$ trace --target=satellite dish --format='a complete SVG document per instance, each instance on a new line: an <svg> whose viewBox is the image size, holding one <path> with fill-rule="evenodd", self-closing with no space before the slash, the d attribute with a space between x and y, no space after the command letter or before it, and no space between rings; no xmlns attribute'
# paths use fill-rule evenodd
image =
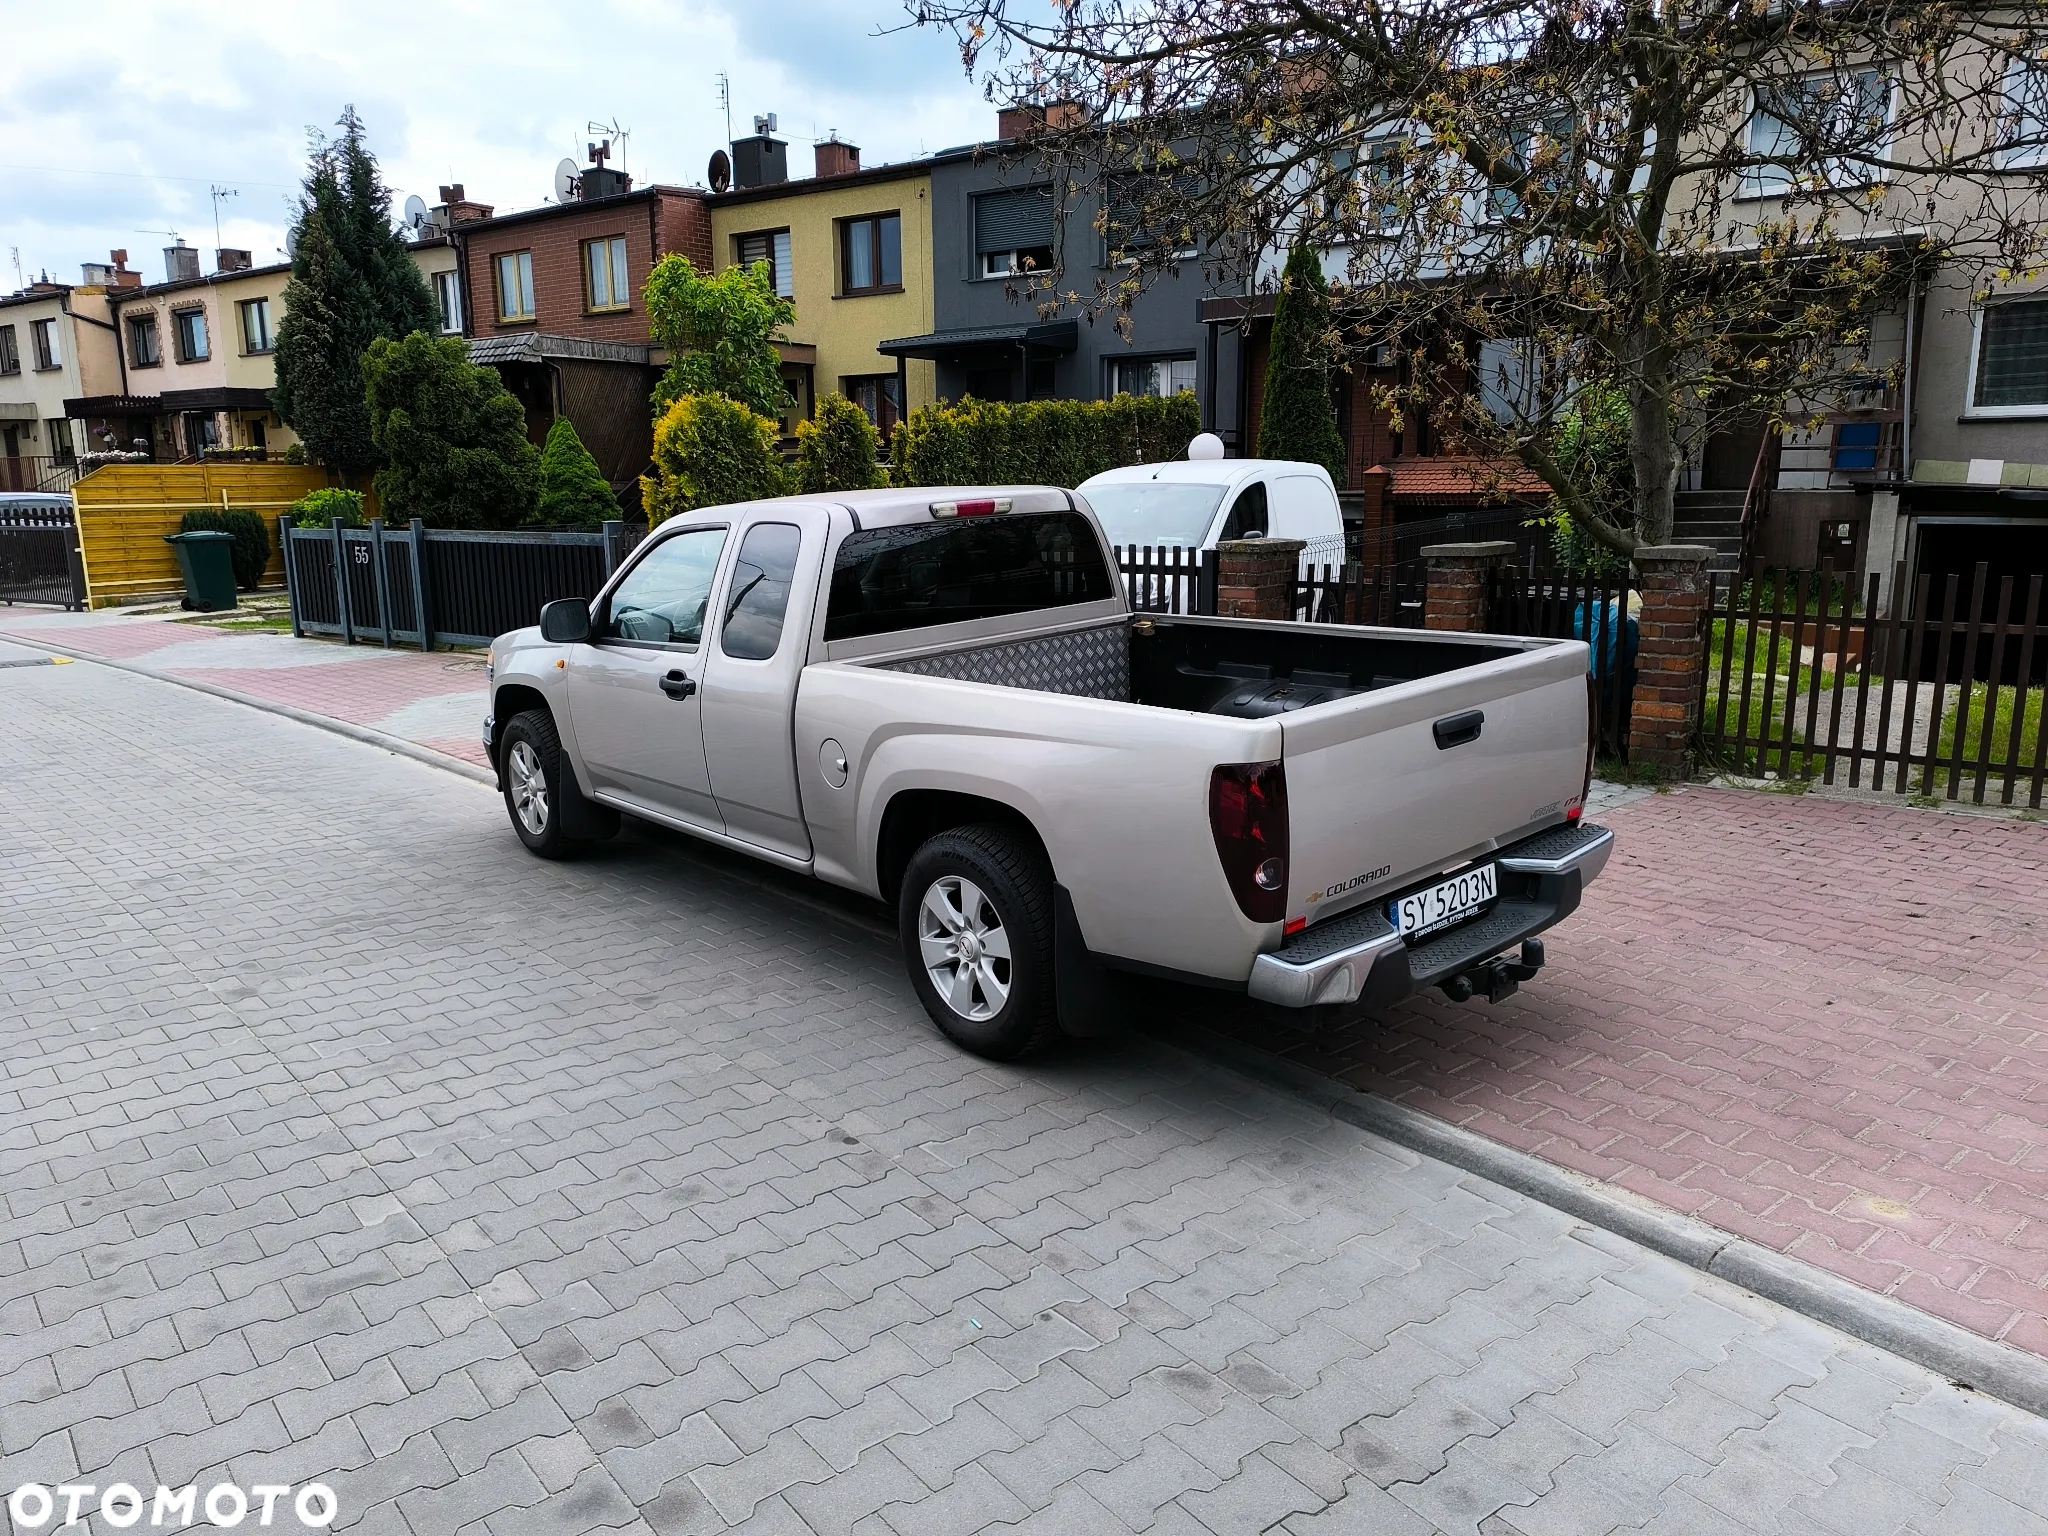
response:
<svg viewBox="0 0 2048 1536"><path fill-rule="evenodd" d="M554 178L554 194L558 202L568 202L574 200L579 176L579 168L574 160L566 157L558 163Z"/></svg>
<svg viewBox="0 0 2048 1536"><path fill-rule="evenodd" d="M287 230L285 245L285 251L288 261L295 261L299 242L299 230L294 226Z"/></svg>
<svg viewBox="0 0 2048 1536"><path fill-rule="evenodd" d="M708 169L708 182L714 193L723 193L732 186L732 169L730 159L726 151L721 149L714 152L710 159Z"/></svg>
<svg viewBox="0 0 2048 1536"><path fill-rule="evenodd" d="M1188 445L1187 456L1190 461L1211 461L1224 459L1225 446L1220 437L1214 433L1204 432L1194 437Z"/></svg>
<svg viewBox="0 0 2048 1536"><path fill-rule="evenodd" d="M424 199L416 194L407 196L403 211L403 226L409 234L418 235L427 222L428 212Z"/></svg>

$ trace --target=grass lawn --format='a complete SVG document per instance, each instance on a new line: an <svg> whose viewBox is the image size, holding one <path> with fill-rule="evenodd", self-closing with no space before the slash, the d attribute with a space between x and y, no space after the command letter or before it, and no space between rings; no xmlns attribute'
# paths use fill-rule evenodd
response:
<svg viewBox="0 0 2048 1536"><path fill-rule="evenodd" d="M2016 763L2021 771L2029 773L2043 761L2042 725L2045 690L2036 687L2025 691L2023 708L2015 711L2016 689L2000 687L1989 729L1989 760L1993 765L1986 778L1994 781L2008 763ZM1988 685L1979 683L1969 688L1968 721L1962 732L1963 780L1974 780L1973 764L1985 745ZM1955 750L1964 701L1961 688L1950 690L1950 699L1939 734L1938 752L1945 762ZM1945 785L1948 769L1942 768L1937 775Z"/></svg>

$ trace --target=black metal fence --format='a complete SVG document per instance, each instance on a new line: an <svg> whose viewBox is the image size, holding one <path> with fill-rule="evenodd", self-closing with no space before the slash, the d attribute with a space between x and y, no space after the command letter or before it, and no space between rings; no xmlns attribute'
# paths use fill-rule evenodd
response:
<svg viewBox="0 0 2048 1536"><path fill-rule="evenodd" d="M0 506L0 602L58 605L82 610L87 598L84 568L73 511L70 507Z"/></svg>
<svg viewBox="0 0 2048 1536"><path fill-rule="evenodd" d="M592 598L638 539L621 523L606 523L599 532L464 532L426 529L418 519L401 532L374 520L366 527L293 527L287 517L280 522L294 633L337 635L352 644L358 640L432 648L441 644L483 646L505 632L535 624L541 605L558 598Z"/></svg>
<svg viewBox="0 0 2048 1536"><path fill-rule="evenodd" d="M1495 633L1586 641L1591 649L1590 665L1596 693L1600 755L1626 760L1640 641L1637 620L1629 613L1633 588L1627 574L1601 579L1555 570L1504 568L1494 572L1488 597L1487 628Z"/></svg>

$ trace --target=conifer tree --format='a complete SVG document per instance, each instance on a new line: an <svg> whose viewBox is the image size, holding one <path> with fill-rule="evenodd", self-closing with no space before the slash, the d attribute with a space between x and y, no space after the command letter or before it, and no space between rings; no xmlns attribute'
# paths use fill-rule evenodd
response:
<svg viewBox="0 0 2048 1536"><path fill-rule="evenodd" d="M1306 244L1295 245L1286 264L1272 326L1260 424L1258 456L1324 465L1341 488L1345 481L1344 449L1337 425L1331 382L1331 320L1328 293L1319 256Z"/></svg>
<svg viewBox="0 0 2048 1536"><path fill-rule="evenodd" d="M339 120L340 136L314 144L294 227L293 274L284 291L276 344L277 385L272 394L273 406L306 446L310 459L351 476L376 467L382 460L372 439L361 364L370 343L379 337L397 338L434 327L434 299L390 219L390 197L366 142L365 128L351 105Z"/></svg>
<svg viewBox="0 0 2048 1536"><path fill-rule="evenodd" d="M550 429L539 462L539 496L536 521L546 527L594 529L623 515L615 496L569 419L560 415Z"/></svg>

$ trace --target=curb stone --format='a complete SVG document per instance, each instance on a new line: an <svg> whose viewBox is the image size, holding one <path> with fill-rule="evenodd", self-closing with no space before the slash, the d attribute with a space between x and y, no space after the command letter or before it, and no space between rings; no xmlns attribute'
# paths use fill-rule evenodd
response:
<svg viewBox="0 0 2048 1536"><path fill-rule="evenodd" d="M51 652L68 658L183 687L352 739L459 775L496 791L498 779L487 769L414 742L378 730L225 687L68 648L41 640L23 640L8 636L8 643L26 648Z"/></svg>
<svg viewBox="0 0 2048 1536"><path fill-rule="evenodd" d="M1940 1374L1953 1383L2048 1419L2048 1361L1988 1339L1795 1259L1524 1152L1520 1152L1408 1106L1356 1089L1306 1067L1274 1057L1196 1025L1180 1025L1174 1038L1151 1036L1217 1062L1243 1075L1323 1108L1335 1118L1489 1180Z"/></svg>

